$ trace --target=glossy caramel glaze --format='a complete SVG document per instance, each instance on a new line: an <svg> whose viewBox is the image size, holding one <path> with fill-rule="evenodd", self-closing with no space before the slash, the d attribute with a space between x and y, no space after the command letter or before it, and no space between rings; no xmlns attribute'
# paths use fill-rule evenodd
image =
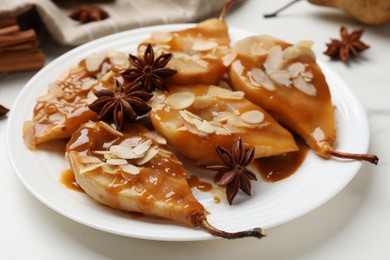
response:
<svg viewBox="0 0 390 260"><path fill-rule="evenodd" d="M148 43L152 44L156 53L171 53L172 57L167 67L174 69L178 72L167 80L171 84L192 84L197 83L214 84L218 84L227 70L227 66L223 64L221 58L229 53L229 48L230 42L227 25L224 21L217 19L210 19L200 23L195 27L179 31L167 32L156 32L152 33L151 37L139 45L139 53L142 55ZM206 46L211 43L210 47Z"/></svg>
<svg viewBox="0 0 390 260"><path fill-rule="evenodd" d="M285 129L278 124L279 123L258 106L244 98L235 100L216 97L210 97L209 92L211 88L216 88L218 87L199 84L185 87L181 86L171 86L169 93L157 92L151 103L152 108L151 115L151 120L156 130L168 140L168 143L175 147L178 151L200 164L218 163L219 159L215 149L217 145L230 149L234 142L238 137L242 138L244 145L255 147L255 158L280 154L291 151L296 151L298 148L295 143L293 136ZM213 124L217 117L224 113L232 114L237 117L246 112L255 110L261 112L264 116L264 120L258 124L254 125L250 128L240 127L232 127L222 120L223 131L206 134L197 131L197 127L189 126L180 114L183 110L173 109L163 101L168 97L179 92L190 92L194 94L195 98L194 104L185 109L199 117ZM201 108L198 107L198 98L205 99L211 102L207 105L202 104ZM229 130L225 130L228 126Z"/></svg>
<svg viewBox="0 0 390 260"><path fill-rule="evenodd" d="M195 175L191 175L187 177L187 182L189 186L189 187L198 189L199 190L205 192L211 191L213 187L212 184L209 183L204 181L201 181L199 177Z"/></svg>
<svg viewBox="0 0 390 260"><path fill-rule="evenodd" d="M253 102L259 105L274 116L280 122L292 131L300 135L312 149L320 155L327 158L330 157L329 151L334 144L336 137L334 110L331 100L330 92L325 78L320 68L316 63L314 58L307 58L315 55L307 47L304 54L293 59L284 62L284 69L295 62L299 62L305 65L306 71L312 72L312 80L309 82L316 88L316 95L308 95L294 87L282 85L273 80L276 90L269 90L264 87L258 87L246 79L246 74L254 68L259 68L265 71L264 64L267 55L250 56L240 52L236 61L238 66L231 66L230 73L231 81L234 88L245 92L245 96ZM276 39L272 39L267 43L271 46L280 45L284 50L292 45ZM254 45L255 40L249 40L244 39L242 44L247 42L247 50L251 50L251 41ZM259 36L260 39L267 36ZM244 68L240 72L238 68Z"/></svg>
<svg viewBox="0 0 390 260"><path fill-rule="evenodd" d="M276 182L284 179L290 176L296 172L296 171L304 161L308 152L308 148L304 142L301 138L297 138L296 140L299 147L298 151L286 153L281 155L274 156L256 159L253 163L254 167L258 170L263 180L270 182Z"/></svg>
<svg viewBox="0 0 390 260"><path fill-rule="evenodd" d="M152 215L170 219L194 226L204 214L204 208L193 196L186 180L186 173L182 165L173 153L165 146L150 138L149 131L141 125L133 124L128 126L124 131L123 137L108 131L105 123L99 122L82 128L73 134L67 146L67 157L75 174L77 183L95 200L105 205L121 210L138 212L148 215ZM126 173L118 166L114 172L107 172L104 167L97 167L85 172L85 168L92 165L83 163L86 157L94 157L104 162L108 163L103 153L110 151L110 147L117 145L135 138L140 138L140 143L148 140L152 140L151 147L155 147L159 151L151 160L139 166L137 159L127 159L127 164L133 164L141 170L135 175Z"/></svg>
<svg viewBox="0 0 390 260"><path fill-rule="evenodd" d="M74 190L80 192L84 192L82 188L77 184L74 173L73 172L71 169L66 169L61 173L60 182L62 184L69 189Z"/></svg>
<svg viewBox="0 0 390 260"><path fill-rule="evenodd" d="M113 85L114 77L120 77L120 72L124 69L113 64L111 58L105 58L96 71L88 71L85 58L76 66L68 71L55 82L51 83L48 90L48 93L37 98L37 102L33 111L33 119L25 122L24 129L24 139L27 146L31 149L35 149L36 145L50 141L70 137L72 133L78 129L80 125L90 120L97 120L97 115L87 107L96 99L94 93L99 90Z"/></svg>

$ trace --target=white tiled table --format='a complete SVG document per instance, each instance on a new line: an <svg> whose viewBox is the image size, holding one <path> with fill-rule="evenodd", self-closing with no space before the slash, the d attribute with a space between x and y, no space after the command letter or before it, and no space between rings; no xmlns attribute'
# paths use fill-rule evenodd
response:
<svg viewBox="0 0 390 260"><path fill-rule="evenodd" d="M360 60L347 66L340 62L331 62L322 53L330 37L337 37L340 24L346 24L349 29L356 29L363 26L337 11L313 6L304 1L284 12L279 18L264 20L262 14L276 9L287 1L270 1L250 0L233 10L226 19L230 26L263 34L269 34L293 42L303 39L314 40L317 57L333 68L352 88L361 100L368 113L371 132L370 152L378 154L381 160L377 167L365 163L351 183L336 196L324 205L300 218L266 231L269 235L265 240L245 239L234 241L219 240L196 242L163 242L142 240L119 236L92 229L68 219L48 208L29 193L16 176L9 162L5 147L5 131L7 119L0 120L0 251L1 259L180 259L373 259L390 259L390 250L388 234L390 233L390 106L390 25L378 27L367 27L363 38L371 47ZM0 104L10 107L24 84L33 76L35 72L21 72L8 75L0 79ZM58 45L47 39L43 47L50 61L69 49Z"/></svg>

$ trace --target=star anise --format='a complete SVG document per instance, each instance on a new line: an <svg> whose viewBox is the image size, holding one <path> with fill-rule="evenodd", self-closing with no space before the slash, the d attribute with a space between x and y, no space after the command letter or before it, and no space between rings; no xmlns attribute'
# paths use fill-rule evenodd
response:
<svg viewBox="0 0 390 260"><path fill-rule="evenodd" d="M219 165L215 165L207 166L208 169L217 171L223 174L221 178L217 183L217 185L222 186L226 186L227 199L230 205L231 205L240 188L245 194L251 195L251 180L257 180L255 174L246 167L253 161L255 149L252 147L245 149L244 150L241 138L238 138L233 145L230 151L218 145L216 148L217 153L223 164Z"/></svg>
<svg viewBox="0 0 390 260"><path fill-rule="evenodd" d="M329 56L333 59L340 59L346 63L349 61L350 56L358 57L361 52L371 47L361 41L360 38L365 30L361 29L354 31L349 35L347 29L344 25L340 29L341 40L331 39L331 42L327 44L328 49L323 53Z"/></svg>
<svg viewBox="0 0 390 260"><path fill-rule="evenodd" d="M129 69L122 73L122 76L129 79L131 81L137 82L141 82L145 89L150 92L154 91L155 89L159 89L164 91L168 91L164 78L174 75L177 71L169 68L165 68L166 64L168 63L171 58L172 54L168 53L160 55L158 58L154 59L154 51L150 43L148 45L144 53L143 59L130 54L129 57L131 64L135 67Z"/></svg>
<svg viewBox="0 0 390 260"><path fill-rule="evenodd" d="M10 110L5 107L1 105L0 106L0 117L2 117L6 115L9 111Z"/></svg>
<svg viewBox="0 0 390 260"><path fill-rule="evenodd" d="M117 130L121 130L124 125L126 117L130 121L135 121L139 115L140 116L150 111L151 107L145 102L152 98L153 94L147 92L143 90L141 84L137 83L131 83L125 86L124 86L115 79L114 92L108 89L104 89L97 92L95 94L98 98L93 103L89 105L90 109L97 113L100 120L112 120L113 118Z"/></svg>
<svg viewBox="0 0 390 260"><path fill-rule="evenodd" d="M109 17L108 13L104 10L98 6L94 6L82 4L70 11L69 17L73 19L78 21L83 24L95 21L98 21L103 20Z"/></svg>

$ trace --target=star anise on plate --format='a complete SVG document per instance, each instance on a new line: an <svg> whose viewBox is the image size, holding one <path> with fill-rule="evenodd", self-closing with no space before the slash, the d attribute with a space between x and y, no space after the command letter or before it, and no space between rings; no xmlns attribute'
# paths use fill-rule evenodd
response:
<svg viewBox="0 0 390 260"><path fill-rule="evenodd" d="M168 91L164 78L174 75L177 71L169 68L165 68L165 67L171 58L172 54L168 53L161 55L155 59L154 55L154 51L150 43L148 45L144 53L143 59L130 54L129 57L131 63L134 67L131 68L122 73L122 76L129 79L131 81L137 82L141 82L145 89L150 92L154 91L155 89L159 89L164 91Z"/></svg>
<svg viewBox="0 0 390 260"><path fill-rule="evenodd" d="M208 169L212 170L217 171L223 174L221 178L217 183L217 185L222 186L226 186L227 199L230 205L231 205L240 188L245 194L251 195L251 180L257 180L255 174L246 167L253 161L255 149L252 147L244 149L241 138L238 138L233 145L230 151L220 146L216 146L217 153L223 164L207 166Z"/></svg>
<svg viewBox="0 0 390 260"><path fill-rule="evenodd" d="M98 21L103 20L109 17L108 13L104 10L98 6L94 6L82 4L70 11L69 17L73 19L78 21L83 24L95 21Z"/></svg>
<svg viewBox="0 0 390 260"><path fill-rule="evenodd" d="M126 119L129 121L135 121L137 117L145 114L151 110L151 107L145 102L152 98L153 94L147 92L143 90L141 84L137 83L129 83L128 85L124 86L115 79L114 92L108 89L104 89L97 92L94 94L98 97L93 103L89 105L89 108L98 114L98 119L103 120L113 120L117 130L121 130L125 123Z"/></svg>
<svg viewBox="0 0 390 260"><path fill-rule="evenodd" d="M349 61L350 56L357 57L359 56L361 52L371 47L360 40L360 39L365 29L361 29L354 31L349 35L347 29L344 25L340 29L341 40L335 39L331 39L331 42L327 44L328 49L323 53L329 56L333 59L340 59L346 63Z"/></svg>
<svg viewBox="0 0 390 260"><path fill-rule="evenodd" d="M9 111L9 109L1 105L0 106L0 118L6 115Z"/></svg>

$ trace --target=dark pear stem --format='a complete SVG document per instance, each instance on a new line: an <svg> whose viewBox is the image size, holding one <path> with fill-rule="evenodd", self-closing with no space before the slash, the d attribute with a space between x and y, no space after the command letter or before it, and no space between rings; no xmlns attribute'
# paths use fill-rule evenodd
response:
<svg viewBox="0 0 390 260"><path fill-rule="evenodd" d="M234 239L248 237L254 237L260 239L266 236L265 232L260 228L256 228L248 230L237 232L232 233L223 231L216 228L212 226L205 219L200 223L200 227L204 229L213 235L216 236L227 239Z"/></svg>
<svg viewBox="0 0 390 260"><path fill-rule="evenodd" d="M330 154L333 156L346 159L350 159L367 161L373 164L377 165L379 160L379 159L376 155L366 154L356 154L348 153L332 150L331 149Z"/></svg>
<svg viewBox="0 0 390 260"><path fill-rule="evenodd" d="M226 15L232 4L236 3L239 0L227 0L225 4L226 5L224 5L219 17L219 20L225 20Z"/></svg>
<svg viewBox="0 0 390 260"><path fill-rule="evenodd" d="M302 0L293 0L276 11L272 13L266 14L263 15L264 18L268 18L275 17L282 11L286 9L292 5Z"/></svg>

